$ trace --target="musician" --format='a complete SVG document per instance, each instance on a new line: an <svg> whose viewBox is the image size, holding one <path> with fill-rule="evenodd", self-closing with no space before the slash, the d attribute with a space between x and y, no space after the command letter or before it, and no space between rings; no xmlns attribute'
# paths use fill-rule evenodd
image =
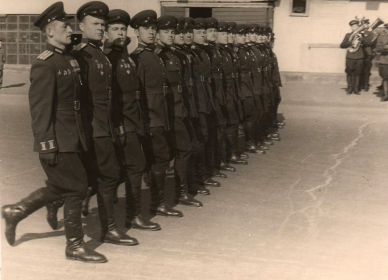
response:
<svg viewBox="0 0 388 280"><path fill-rule="evenodd" d="M358 30L359 30L360 26L358 20L351 20L349 23L352 31L346 34L340 46L342 49L347 49L346 60L346 66L345 71L347 75L347 94L359 94L360 90L359 85L360 77L362 70L365 55L362 46L365 40Z"/></svg>
<svg viewBox="0 0 388 280"><path fill-rule="evenodd" d="M359 88L365 90L365 91L369 91L369 80L371 73L372 63L374 56L374 51L373 51L376 46L376 41L377 37L374 32L370 31L369 19L364 19L361 21L361 25L365 28L361 33L364 39L364 44L362 47L364 54L363 66L360 78L360 83Z"/></svg>
<svg viewBox="0 0 388 280"><path fill-rule="evenodd" d="M380 34L377 40L376 49L377 55L376 62L378 63L379 67L379 73L381 77L383 80L383 96L381 97L381 101L388 101L388 24L384 24L384 29Z"/></svg>

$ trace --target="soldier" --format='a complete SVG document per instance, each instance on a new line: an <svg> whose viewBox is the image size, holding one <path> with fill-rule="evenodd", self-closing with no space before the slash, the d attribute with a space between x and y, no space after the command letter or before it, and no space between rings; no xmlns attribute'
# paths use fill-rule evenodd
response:
<svg viewBox="0 0 388 280"><path fill-rule="evenodd" d="M207 40L207 44L204 46L210 58L211 64L211 84L214 106L214 124L216 140L215 159L215 171L216 176L227 178L227 176L219 171L225 171L234 172L237 170L228 163L226 151L226 101L224 89L224 83L222 69L223 58L217 45L216 46L218 21L214 18L206 18L207 30L206 28Z"/></svg>
<svg viewBox="0 0 388 280"><path fill-rule="evenodd" d="M363 19L360 24L364 26L365 30L361 32L362 35L364 39L364 43L362 47L365 55L362 70L360 77L360 89L362 89L366 91L369 91L369 86L370 88L369 81L371 73L372 63L372 62L374 58L374 51L373 51L376 46L376 42L377 36L372 32L368 30L370 24L369 19Z"/></svg>
<svg viewBox="0 0 388 280"><path fill-rule="evenodd" d="M257 148L255 144L255 134L256 108L254 98L254 87L253 82L251 78L251 66L250 55L249 50L245 47L246 41L246 37L247 25L237 25L234 31L235 35L235 53L237 54L239 63L239 86L240 98L242 101L244 113L244 126L246 138L247 151L251 153L257 153Z"/></svg>
<svg viewBox="0 0 388 280"><path fill-rule="evenodd" d="M192 44L191 49L194 55L193 64L194 83L196 91L196 95L199 117L199 124L204 143L204 155L206 171L202 178L203 184L210 187L219 187L220 183L212 178L213 176L217 175L217 170L215 170L215 164L214 151L216 147L214 142L215 138L214 133L215 129L214 124L214 103L211 88L211 63L210 58L204 48L206 41L206 23L204 18L195 18L193 26L193 39L194 43Z"/></svg>
<svg viewBox="0 0 388 280"><path fill-rule="evenodd" d="M193 142L193 154L191 160L189 169L191 172L189 178L191 188L190 191L194 194L210 195L210 191L205 187L214 184L220 184L207 176L205 168L206 162L206 154L205 147L207 140L208 133L206 117L207 115L207 109L206 102L208 102L207 84L204 79L202 74L204 65L200 54L194 50L195 46L193 45L194 37L194 27L195 21L191 18L184 18L183 37L183 41L184 45L181 46L186 56L189 63L185 66L185 82L188 92L191 92L189 101L191 110L189 110L191 122L193 129L193 133L194 137ZM180 49L179 35L176 40L177 48Z"/></svg>
<svg viewBox="0 0 388 280"><path fill-rule="evenodd" d="M43 30L47 37L47 49L39 55L32 65L30 78L31 82L29 93L30 108L32 120L32 128L34 136L34 151L38 152L41 165L47 176L47 186L34 192L16 204L3 206L2 215L6 222L6 237L9 244L14 245L16 227L19 222L46 204L64 198L64 218L65 234L67 242L65 254L68 259L86 262L100 263L108 261L104 256L88 248L84 245L81 217L81 204L87 188L87 178L85 170L80 158L80 153L87 149L85 133L83 129L80 109L85 105L80 103L81 96L81 83L78 63L70 54L67 48L70 44L72 30L67 20L70 17L65 14L62 2L56 2L46 9L33 24Z"/></svg>
<svg viewBox="0 0 388 280"><path fill-rule="evenodd" d="M136 14L131 20L130 24L135 30L139 43L138 48L133 52L134 57L137 62L137 73L140 80L142 109L144 116L145 128L147 136L144 149L146 154L147 169L150 173L151 183L151 191L154 193L152 209L154 214L158 215L176 217L184 217L181 212L167 205L167 196L165 190L166 171L168 167L171 156L171 152L169 148L167 135L170 130L171 126L169 118L167 105L168 91L166 72L163 61L154 51L154 47L156 32L157 13L152 10L145 10Z"/></svg>
<svg viewBox="0 0 388 280"><path fill-rule="evenodd" d="M238 150L238 127L240 120L238 104L239 102L236 90L235 77L235 68L236 58L231 53L227 46L228 42L228 36L229 24L224 22L219 22L217 29L217 45L222 58L221 70L223 75L223 88L225 96L225 106L223 107L226 117L226 131L227 147L226 161L235 164L247 164L246 160L241 159Z"/></svg>
<svg viewBox="0 0 388 280"><path fill-rule="evenodd" d="M170 115L170 122L172 126L170 137L175 157L174 165L176 186L178 190L178 202L184 205L202 207L202 203L192 197L189 193L189 171L188 169L193 147L192 138L189 131L190 127L188 101L188 93L183 81L183 67L186 62L186 57L183 57L173 45L175 41L175 32L177 25L177 21L175 17L171 16L161 16L157 22L157 27L158 31L157 35L159 39L155 52L162 60L166 68L169 96L170 97L168 106Z"/></svg>
<svg viewBox="0 0 388 280"><path fill-rule="evenodd" d="M376 47L376 51L378 55L377 58L377 62L379 66L379 73L381 77L383 80L383 96L381 97L381 101L388 101L388 24L384 24L385 29L381 32L378 38Z"/></svg>
<svg viewBox="0 0 388 280"><path fill-rule="evenodd" d="M362 36L359 32L354 32L359 28L359 24L358 20L350 20L349 24L352 30L352 32L346 34L340 46L342 49L347 49L346 58L346 66L345 71L347 75L347 94L359 94L360 90L359 86L360 76L362 69L364 57L364 53L363 48L359 45L363 44L364 40Z"/></svg>
<svg viewBox="0 0 388 280"><path fill-rule="evenodd" d="M107 24L106 31L107 39L104 46L104 51L112 65L113 72L112 87L112 96L113 102L118 111L114 114L113 123L119 135L118 154L121 155L122 165L124 170L126 182L125 186L126 198L126 227L153 231L161 229L159 225L146 220L141 213L141 188L142 176L145 169L145 159L140 140L140 137L144 136L144 124L140 108L140 84L137 75L135 62L129 55L127 49L130 39L127 35L127 29L130 22L130 17L128 13L119 9L109 11L107 19Z"/></svg>
<svg viewBox="0 0 388 280"><path fill-rule="evenodd" d="M82 90L88 106L87 119L87 127L89 134L92 151L88 154L87 165L92 176L97 176L97 193L98 207L101 225L101 241L114 244L130 246L137 245L138 241L119 230L115 221L114 210L114 200L116 196L116 189L120 179L120 166L116 154L114 142L116 139L116 133L112 116L112 112L117 112L117 108L112 108L112 67L110 62L101 49L105 28L105 21L109 11L108 6L102 2L96 1L86 3L79 8L77 12L77 18L80 23L79 26L83 34L83 43L79 45L75 52L76 57L81 67L81 73L84 84Z"/></svg>

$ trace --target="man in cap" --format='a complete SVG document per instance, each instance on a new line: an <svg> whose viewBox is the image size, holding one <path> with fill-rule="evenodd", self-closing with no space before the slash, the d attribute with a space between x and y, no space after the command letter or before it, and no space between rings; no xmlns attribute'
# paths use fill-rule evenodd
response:
<svg viewBox="0 0 388 280"><path fill-rule="evenodd" d="M201 177L200 179L206 187L219 187L220 183L212 178L216 173L215 152L216 146L215 139L216 141L214 118L214 112L215 108L211 85L211 60L205 48L207 37L207 31L206 33L207 24L205 18L196 18L193 23L193 42L191 49L194 55L193 64L194 83L198 102L199 124L204 143L204 153L205 167L204 173L200 172Z"/></svg>
<svg viewBox="0 0 388 280"><path fill-rule="evenodd" d="M144 230L160 230L160 225L146 220L143 216L141 210L141 188L142 178L145 168L145 159L141 144L140 137L144 136L144 125L141 112L140 103L140 86L136 71L136 65L133 59L129 55L127 49L130 39L127 35L127 31L130 20L130 16L126 11L119 9L115 9L110 11L107 17L106 36L107 39L104 46L104 52L112 64L113 73L112 82L112 96L113 102L118 110L114 115L113 122L119 136L118 149L125 175L126 209L126 227Z"/></svg>
<svg viewBox="0 0 388 280"><path fill-rule="evenodd" d="M3 44L3 40L4 39L0 38L0 89L1 89L3 82L3 77L4 71L3 73L4 68L4 64L6 60L5 57L5 46Z"/></svg>
<svg viewBox="0 0 388 280"><path fill-rule="evenodd" d="M180 217L184 216L181 212L167 205L167 195L165 191L166 171L169 166L169 162L171 159L171 152L168 143L167 135L171 128L167 101L168 93L167 73L163 62L154 51L154 47L156 32L157 15L155 11L151 10L144 10L135 15L131 20L130 24L135 30L139 43L138 48L134 51L133 55L137 63L137 73L140 81L141 93L141 97L146 133L145 149L147 165L147 171L149 171L151 180L151 190L153 193L152 209L154 214L163 216Z"/></svg>
<svg viewBox="0 0 388 280"><path fill-rule="evenodd" d="M116 155L114 142L116 139L116 127L114 126L113 113L118 112L117 108L112 108L112 68L111 63L101 49L105 28L105 21L109 11L108 6L102 2L96 1L84 3L78 10L77 14L80 30L82 31L84 39L75 51L75 55L81 67L81 73L83 80L83 94L86 100L88 108L87 117L87 128L89 132L91 148L91 153L88 154L87 165L90 170L91 176L96 176L98 207L101 225L101 241L114 244L131 246L139 244L137 240L120 231L115 221L114 208L114 200L116 196L116 189L120 179L120 165Z"/></svg>
<svg viewBox="0 0 388 280"><path fill-rule="evenodd" d="M347 75L347 94L359 94L360 90L359 85L360 79L360 75L362 71L362 68L365 55L362 47L356 47L363 44L364 40L360 33L354 33L359 27L359 20L351 20L349 23L352 31L346 34L340 46L342 49L347 49L346 58L346 66L345 71Z"/></svg>
<svg viewBox="0 0 388 280"><path fill-rule="evenodd" d="M177 200L180 204L197 207L202 207L202 203L192 197L189 193L189 171L188 169L193 147L192 139L189 130L191 128L189 120L189 113L187 92L184 86L183 75L183 66L186 61L185 57L181 59L180 54L173 45L175 41L175 35L177 24L177 19L172 16L161 16L157 21L157 35L159 39L155 52L163 61L166 70L169 93L169 108L172 127L170 136L175 157L174 167L175 171L175 177L177 193Z"/></svg>
<svg viewBox="0 0 388 280"><path fill-rule="evenodd" d="M246 46L246 40L247 26L240 24L236 26L234 31L235 35L235 52L239 59L239 86L240 98L242 101L244 113L244 123L245 133L246 137L247 151L251 153L257 153L257 149L255 143L255 135L256 107L254 97L254 87L253 82L251 78L251 62L250 53Z"/></svg>
<svg viewBox="0 0 388 280"><path fill-rule="evenodd" d="M225 22L219 22L217 29L217 45L222 58L221 70L223 75L223 86L225 97L225 103L224 110L226 118L226 137L227 141L226 150L226 163L243 164L247 164L247 161L241 159L238 150L238 127L240 120L238 104L239 103L235 81L235 66L236 60L230 52L227 46L228 42L228 36L229 24Z"/></svg>
<svg viewBox="0 0 388 280"><path fill-rule="evenodd" d="M194 22L193 18L188 17L183 19L183 23L177 25L177 35L175 39L176 48L185 54L187 63L185 64L184 79L188 94L189 111L193 132L192 130L193 140L193 153L189 165L189 189L192 194L210 195L210 191L205 187L205 182L211 183L211 179L207 179L205 167L206 160L205 151L205 146L208 134L205 114L206 108L207 93L204 79L201 79L202 75L202 70L201 65L203 65L200 55L192 49L194 40L194 31L193 33ZM180 39L183 35L183 45Z"/></svg>
<svg viewBox="0 0 388 280"><path fill-rule="evenodd" d="M360 77L360 89L362 89L366 91L369 91L369 86L370 88L369 82L371 73L372 63L372 62L374 58L374 51L373 51L376 46L376 41L377 37L373 32L368 30L370 22L369 19L365 19L361 20L361 25L363 25L365 29L361 33L364 39L364 43L362 47L365 55L362 70Z"/></svg>
<svg viewBox="0 0 388 280"><path fill-rule="evenodd" d="M96 263L107 262L106 257L86 247L83 240L83 234L81 218L81 204L87 190L87 179L86 172L80 158L80 153L87 149L85 133L83 127L80 109L84 107L80 102L80 95L81 83L78 63L70 54L67 49L71 42L72 30L67 20L70 17L65 14L62 2L56 2L46 9L33 24L42 30L47 36L47 49L39 55L32 65L30 78L31 82L29 93L30 109L32 120L32 127L34 138L34 150L39 153L40 163L47 176L47 186L32 193L16 204L3 206L2 215L6 222L6 237L9 244L14 245L16 227L19 222L46 204L64 198L64 222L67 244L65 254L68 259Z"/></svg>
<svg viewBox="0 0 388 280"><path fill-rule="evenodd" d="M219 171L225 171L234 172L237 170L227 162L226 147L226 107L226 99L223 85L224 81L223 80L222 65L223 59L218 47L216 44L218 21L214 18L206 18L206 26L207 44L204 46L210 58L211 62L211 85L214 104L214 123L212 123L210 127L212 131L215 131L215 142L216 148L213 152L215 153L215 167L214 171L216 176L227 178L227 176Z"/></svg>

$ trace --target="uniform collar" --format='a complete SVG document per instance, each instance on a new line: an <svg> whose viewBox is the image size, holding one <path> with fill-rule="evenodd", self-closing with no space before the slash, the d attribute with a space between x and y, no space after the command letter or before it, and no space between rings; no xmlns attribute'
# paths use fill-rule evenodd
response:
<svg viewBox="0 0 388 280"><path fill-rule="evenodd" d="M101 41L97 40L93 40L85 38L86 39L82 39L82 42L86 43L91 46L95 48L99 48L104 44Z"/></svg>
<svg viewBox="0 0 388 280"><path fill-rule="evenodd" d="M52 45L48 43L47 45L47 49L56 53L61 54L63 54L67 51L63 49L61 49Z"/></svg>

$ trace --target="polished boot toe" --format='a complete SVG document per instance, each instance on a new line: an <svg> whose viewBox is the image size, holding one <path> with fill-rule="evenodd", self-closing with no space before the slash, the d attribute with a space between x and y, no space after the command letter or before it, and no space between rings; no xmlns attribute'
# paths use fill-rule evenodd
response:
<svg viewBox="0 0 388 280"><path fill-rule="evenodd" d="M226 178L229 177L225 174L219 171L216 171L214 175L215 177L222 178Z"/></svg>
<svg viewBox="0 0 388 280"><path fill-rule="evenodd" d="M182 212L172 208L170 208L164 205L160 205L156 210L156 215L164 216L177 217L183 217L183 213Z"/></svg>
<svg viewBox="0 0 388 280"><path fill-rule="evenodd" d="M231 163L234 164L240 164L247 165L248 163L249 162L240 158L235 158L237 159L231 159Z"/></svg>
<svg viewBox="0 0 388 280"><path fill-rule="evenodd" d="M195 199L188 194L186 193L182 193L179 198L179 203L183 205L197 207L201 207L203 206L202 202L199 201Z"/></svg>
<svg viewBox="0 0 388 280"><path fill-rule="evenodd" d="M151 221L144 220L142 217L138 216L135 216L131 221L127 221L126 223L126 227L129 228L137 229L142 230L156 231L161 230L161 226L159 224L151 222Z"/></svg>
<svg viewBox="0 0 388 280"><path fill-rule="evenodd" d="M210 190L209 190L204 186L199 186L197 190L197 193L203 195L210 195Z"/></svg>
<svg viewBox="0 0 388 280"><path fill-rule="evenodd" d="M75 248L70 247L72 246L67 246L65 251L66 257L67 259L72 260L80 261L90 263L105 263L108 261L105 256L95 251L93 251L89 249L84 246L80 246Z"/></svg>
<svg viewBox="0 0 388 280"><path fill-rule="evenodd" d="M220 167L221 170L231 172L235 172L236 170L236 168L227 164L223 165Z"/></svg>
<svg viewBox="0 0 388 280"><path fill-rule="evenodd" d="M249 159L249 155L245 153L241 153L240 156L240 158L245 160Z"/></svg>
<svg viewBox="0 0 388 280"><path fill-rule="evenodd" d="M248 145L247 151L250 153L257 153L257 147L254 145L250 145L249 147Z"/></svg>
<svg viewBox="0 0 388 280"><path fill-rule="evenodd" d="M211 178L210 178L206 180L205 179L204 184L205 186L218 187L222 186L221 185L218 181L214 180Z"/></svg>
<svg viewBox="0 0 388 280"><path fill-rule="evenodd" d="M15 241L16 231L16 227L18 223L20 220L18 216L20 216L22 212L18 208L13 206L14 205L6 205L2 207L2 216L5 220L6 225L5 232L5 236L7 241L11 246L14 245Z"/></svg>
<svg viewBox="0 0 388 280"><path fill-rule="evenodd" d="M116 229L112 230L111 230L106 233L105 234L102 240L102 241L106 243L110 243L118 245L131 246L138 245L139 243L137 240L137 239L131 237L124 233L123 233Z"/></svg>

